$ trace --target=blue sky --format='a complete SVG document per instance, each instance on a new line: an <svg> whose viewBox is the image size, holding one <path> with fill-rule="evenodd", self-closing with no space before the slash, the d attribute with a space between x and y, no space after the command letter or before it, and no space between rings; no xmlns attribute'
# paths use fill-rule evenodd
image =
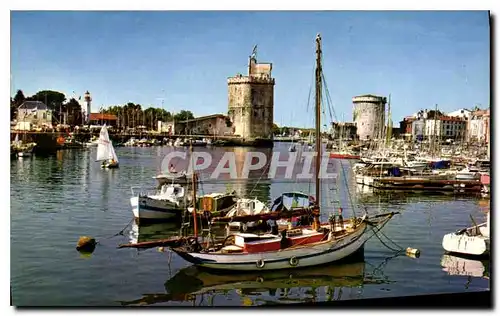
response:
<svg viewBox="0 0 500 316"><path fill-rule="evenodd" d="M323 66L328 87L338 119L352 120L352 97L361 94L391 95L393 119L395 123L421 109L438 107L447 112L479 104L484 107L489 105L490 41L488 13L484 11L440 12L419 11L395 12L344 11L304 12L76 12L11 12L11 95L19 88L28 96L45 89L59 90L71 98L73 90L80 96L88 89L93 97L93 110L106 106L134 102L146 106L160 106L164 97L164 108L171 111L190 110L197 116L227 112L227 77L244 72L254 44L258 44L258 61L273 62L273 75L276 79L274 117L278 125L312 126L312 115L308 102L309 91L313 84L313 70L315 61L314 40L318 32L322 34L324 59Z"/></svg>

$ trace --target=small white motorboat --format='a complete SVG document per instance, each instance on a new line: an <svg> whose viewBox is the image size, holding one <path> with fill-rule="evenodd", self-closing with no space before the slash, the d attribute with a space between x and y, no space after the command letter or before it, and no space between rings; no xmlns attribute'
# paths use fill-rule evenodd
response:
<svg viewBox="0 0 500 316"><path fill-rule="evenodd" d="M165 220L181 216L184 209L184 199L185 191L183 187L177 184L163 185L161 190L155 194L143 194L142 192L136 195L132 187L132 196L130 199L133 214L136 220L140 222L144 220Z"/></svg>
<svg viewBox="0 0 500 316"><path fill-rule="evenodd" d="M443 238L442 245L445 251L452 253L475 256L482 256L489 255L490 251L490 212L488 212L487 218L487 222L471 227L459 230L453 233L446 234Z"/></svg>

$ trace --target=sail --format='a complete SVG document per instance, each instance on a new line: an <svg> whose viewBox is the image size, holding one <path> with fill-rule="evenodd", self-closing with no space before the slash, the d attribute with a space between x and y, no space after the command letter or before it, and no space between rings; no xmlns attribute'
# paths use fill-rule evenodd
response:
<svg viewBox="0 0 500 316"><path fill-rule="evenodd" d="M112 158L114 161L119 162L113 146L111 140L109 143L109 148L111 160Z"/></svg>
<svg viewBox="0 0 500 316"><path fill-rule="evenodd" d="M109 138L109 136L106 125L104 125L101 130L100 133L98 144L97 153L97 161L107 160L109 159L113 159L118 162L118 160L115 152L111 142Z"/></svg>

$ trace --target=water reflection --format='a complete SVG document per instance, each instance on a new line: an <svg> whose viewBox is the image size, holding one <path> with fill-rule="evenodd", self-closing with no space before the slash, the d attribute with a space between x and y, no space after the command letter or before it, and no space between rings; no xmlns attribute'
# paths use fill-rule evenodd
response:
<svg viewBox="0 0 500 316"><path fill-rule="evenodd" d="M177 236L182 224L173 222L140 224L140 225L133 221L129 233L129 239L130 243L134 243L150 241L161 239L166 239L170 237Z"/></svg>
<svg viewBox="0 0 500 316"><path fill-rule="evenodd" d="M142 298L131 301L121 302L122 305L150 305L175 301L180 302L191 302L195 305L209 305L218 299L225 300L224 306L228 304L228 296L235 297L236 305L258 305L270 303L281 303L326 301L361 298L363 285L385 282L372 275L367 275L365 271L365 262L361 254L356 257L342 263L304 269L272 271L257 273L220 273L193 266L182 269L165 283L165 294L145 294Z"/></svg>
<svg viewBox="0 0 500 316"><path fill-rule="evenodd" d="M442 270L449 275L460 276L469 276L479 278L489 278L490 274L490 260L478 260L456 256L448 254L442 255L441 262Z"/></svg>

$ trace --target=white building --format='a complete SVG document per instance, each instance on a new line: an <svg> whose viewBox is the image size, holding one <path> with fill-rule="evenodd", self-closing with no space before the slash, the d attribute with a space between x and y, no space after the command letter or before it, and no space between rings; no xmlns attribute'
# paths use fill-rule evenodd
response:
<svg viewBox="0 0 500 316"><path fill-rule="evenodd" d="M427 119L425 122L425 128L424 137L433 137L434 135L442 139L447 139L464 140L466 136L467 128L467 121L461 117L443 116L436 120L432 119Z"/></svg>
<svg viewBox="0 0 500 316"><path fill-rule="evenodd" d="M467 109L458 109L458 110L448 113L447 116L455 117L466 118L467 120L470 119L471 115L472 115L472 111Z"/></svg>
<svg viewBox="0 0 500 316"><path fill-rule="evenodd" d="M473 112L470 118L469 123L467 134L468 140L474 142L487 142L489 137L489 130L490 110L479 110Z"/></svg>
<svg viewBox="0 0 500 316"><path fill-rule="evenodd" d="M52 112L43 102L39 101L25 101L18 107L17 118L17 125L20 127L15 129L29 129L39 127L52 127Z"/></svg>

